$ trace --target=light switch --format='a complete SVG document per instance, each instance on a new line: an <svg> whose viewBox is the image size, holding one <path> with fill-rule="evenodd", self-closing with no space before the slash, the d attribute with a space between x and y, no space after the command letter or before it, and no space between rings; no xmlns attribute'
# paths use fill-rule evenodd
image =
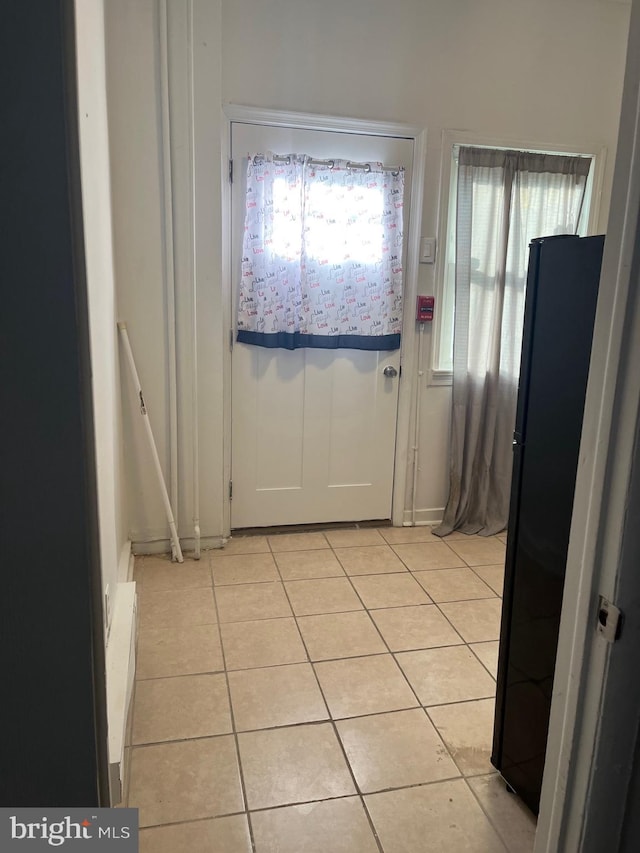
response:
<svg viewBox="0 0 640 853"><path fill-rule="evenodd" d="M423 263L433 264L435 260L436 238L424 237L421 238L420 251L420 262Z"/></svg>

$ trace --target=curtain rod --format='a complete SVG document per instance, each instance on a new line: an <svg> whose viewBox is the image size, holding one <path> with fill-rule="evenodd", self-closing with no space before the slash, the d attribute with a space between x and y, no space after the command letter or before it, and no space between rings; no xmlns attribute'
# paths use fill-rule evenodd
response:
<svg viewBox="0 0 640 853"><path fill-rule="evenodd" d="M358 169L368 172L372 172L371 163L358 163L351 161L347 161L346 164L347 169L357 170ZM308 163L313 166L329 166L332 170L335 166L335 159L317 159L309 158ZM272 161L290 164L291 160L291 155L284 155L272 154ZM381 166L381 170L385 172L390 172L395 175L405 170L404 166L392 167ZM263 155L256 155L253 162L259 162L265 159Z"/></svg>

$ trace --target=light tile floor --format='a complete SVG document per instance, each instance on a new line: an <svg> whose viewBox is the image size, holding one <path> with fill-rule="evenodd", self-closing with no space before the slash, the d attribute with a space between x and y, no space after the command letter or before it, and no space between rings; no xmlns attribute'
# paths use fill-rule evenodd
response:
<svg viewBox="0 0 640 853"><path fill-rule="evenodd" d="M509 794L489 763L504 560L504 537L481 538L454 534L443 541L426 528L357 528L233 538L225 548L179 566L160 556L136 559L139 609L138 663L131 736L128 804L140 808L141 853L431 853L526 853L534 848L535 820L515 796Z"/></svg>

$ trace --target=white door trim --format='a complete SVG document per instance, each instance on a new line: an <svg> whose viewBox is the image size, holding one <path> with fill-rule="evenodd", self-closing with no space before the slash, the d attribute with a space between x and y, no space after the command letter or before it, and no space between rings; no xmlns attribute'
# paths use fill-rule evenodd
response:
<svg viewBox="0 0 640 853"><path fill-rule="evenodd" d="M414 147L404 292L404 313L400 360L402 375L399 390L392 503L392 524L402 526L406 489L412 403L415 385L416 333L413 307L418 290L419 239L422 213L427 130L413 125L265 109L227 103L223 105L223 166L229 161L231 149L231 123L238 122L274 126L379 136L393 136L413 140ZM231 254L231 195L229 182L224 180L222 193L223 215L223 262L222 295L225 314L225 334L229 335L232 328L231 303L231 272L233 268ZM224 468L226 480L230 480L231 466L231 410L229 394L225 392L224 437ZM228 390L231 386L231 347L225 344L224 385ZM224 522L226 535L230 534L230 496L225 487Z"/></svg>

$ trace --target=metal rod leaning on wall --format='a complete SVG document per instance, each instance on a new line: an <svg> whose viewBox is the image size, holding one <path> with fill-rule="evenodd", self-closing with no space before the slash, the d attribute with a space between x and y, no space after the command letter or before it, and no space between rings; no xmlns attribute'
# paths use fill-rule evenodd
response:
<svg viewBox="0 0 640 853"><path fill-rule="evenodd" d="M133 355L125 322L118 322L118 327L121 337L140 406L140 412L142 417L160 488L161 493L170 530L172 546L175 557L179 563L184 562L173 513L162 470L148 414L144 400L143 394Z"/></svg>

